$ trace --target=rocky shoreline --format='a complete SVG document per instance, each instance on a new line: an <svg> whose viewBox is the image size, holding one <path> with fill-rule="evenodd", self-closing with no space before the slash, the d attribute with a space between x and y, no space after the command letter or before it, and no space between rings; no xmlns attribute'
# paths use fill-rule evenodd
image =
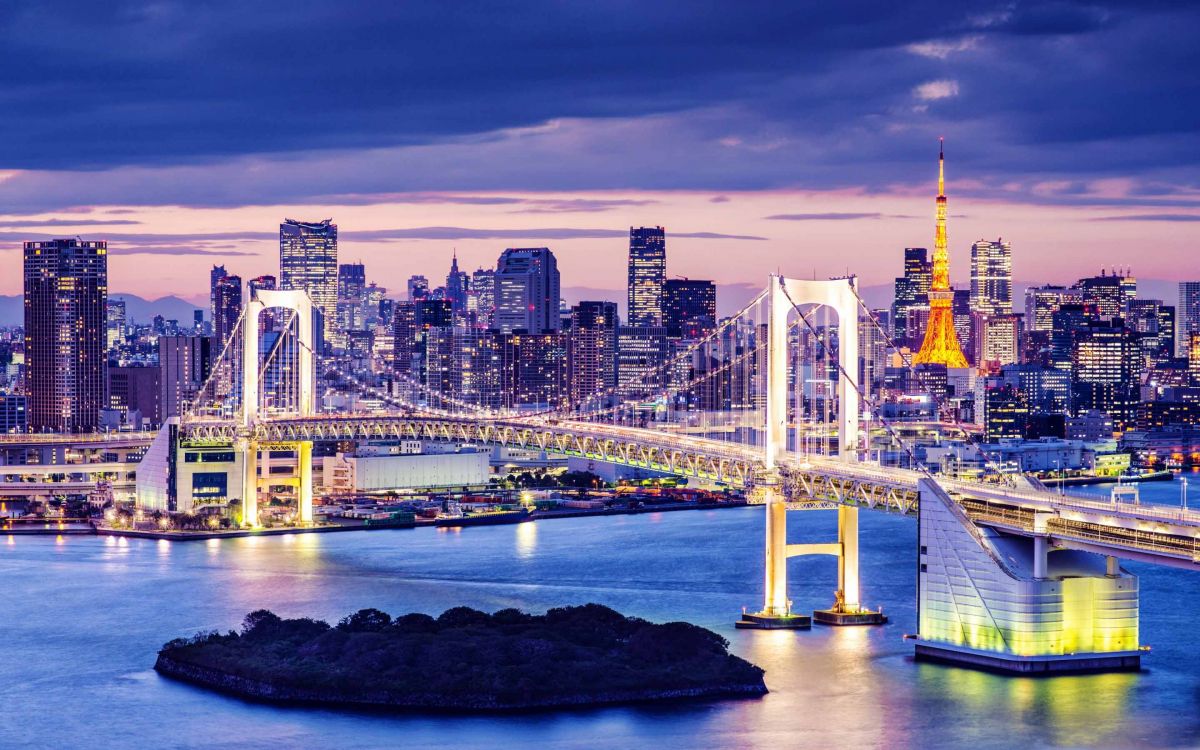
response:
<svg viewBox="0 0 1200 750"><path fill-rule="evenodd" d="M724 698L756 698L768 693L764 684L729 685L690 689L626 691L595 694L566 695L544 700L506 701L481 696L471 700L437 694L428 694L418 697L407 694L392 694L385 692L346 694L289 688L180 661L160 653L153 668L159 673L168 677L246 699L276 703L308 705L324 705L357 708L438 711L509 711L591 707L648 702Z"/></svg>

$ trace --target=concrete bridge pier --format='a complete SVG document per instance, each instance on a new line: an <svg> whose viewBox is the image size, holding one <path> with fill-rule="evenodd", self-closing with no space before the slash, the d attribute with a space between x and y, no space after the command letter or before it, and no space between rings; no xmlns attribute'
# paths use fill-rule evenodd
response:
<svg viewBox="0 0 1200 750"><path fill-rule="evenodd" d="M259 446L253 439L242 437L235 442L235 449L241 458L242 475L241 479L242 497L242 525L248 527L255 527L259 525L258 518L258 482L257 469Z"/></svg>
<svg viewBox="0 0 1200 750"><path fill-rule="evenodd" d="M920 479L918 606L919 634L915 637L917 658L1017 674L1137 670L1143 652L1138 643L1138 579L1117 566L1115 558L1081 550L1053 550L1045 524L1035 521L1033 537L1015 535L976 525L953 499L932 479Z"/></svg>
<svg viewBox="0 0 1200 750"><path fill-rule="evenodd" d="M303 524L313 524L313 468L312 463L313 441L305 440L297 443L298 477L297 500L297 509L299 522Z"/></svg>

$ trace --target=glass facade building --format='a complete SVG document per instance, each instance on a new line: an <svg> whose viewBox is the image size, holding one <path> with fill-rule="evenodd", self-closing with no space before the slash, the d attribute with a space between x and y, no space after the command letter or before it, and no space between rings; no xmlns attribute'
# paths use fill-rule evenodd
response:
<svg viewBox="0 0 1200 750"><path fill-rule="evenodd" d="M630 227L628 270L628 326L655 327L663 325L663 289L666 271L665 231L663 227Z"/></svg>

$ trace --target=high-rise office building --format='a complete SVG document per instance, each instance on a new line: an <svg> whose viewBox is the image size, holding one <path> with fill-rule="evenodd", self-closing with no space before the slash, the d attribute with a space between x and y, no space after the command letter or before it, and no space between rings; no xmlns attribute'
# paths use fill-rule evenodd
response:
<svg viewBox="0 0 1200 750"><path fill-rule="evenodd" d="M158 356L162 394L160 400L161 414L163 418L182 415L199 393L209 376L212 362L211 338L206 336L189 335L185 336L163 336L158 338Z"/></svg>
<svg viewBox="0 0 1200 750"><path fill-rule="evenodd" d="M628 270L628 326L655 327L663 325L663 288L666 272L665 231L663 227L630 227Z"/></svg>
<svg viewBox="0 0 1200 750"><path fill-rule="evenodd" d="M494 297L495 289L495 269L478 268L471 276L468 294L468 310L475 327L486 330L493 327L495 307Z"/></svg>
<svg viewBox="0 0 1200 750"><path fill-rule="evenodd" d="M353 263L339 265L338 276L337 324L334 336L340 341L344 341L345 334L350 331L364 330L366 323L365 309L367 284L364 263Z"/></svg>
<svg viewBox="0 0 1200 750"><path fill-rule="evenodd" d="M537 334L514 333L494 335L498 345L500 360L502 406L508 408L532 407L537 408L554 408L561 405L568 398L567 379L567 343L565 334L559 331L550 331Z"/></svg>
<svg viewBox="0 0 1200 750"><path fill-rule="evenodd" d="M559 306L560 296L560 277L555 257L548 248L508 248L500 256L494 276L494 296L495 310L493 328L505 333L520 331L535 334L557 331L560 326Z"/></svg>
<svg viewBox="0 0 1200 750"><path fill-rule="evenodd" d="M980 239L971 246L970 310L991 316L1012 314L1012 244L1001 239L994 241Z"/></svg>
<svg viewBox="0 0 1200 750"><path fill-rule="evenodd" d="M108 300L106 315L106 347L111 350L124 340L127 325L126 302L122 300Z"/></svg>
<svg viewBox="0 0 1200 750"><path fill-rule="evenodd" d="M220 266L214 265L210 272L210 302L209 317L210 321L215 321L216 316L217 296L217 283L228 274L223 264Z"/></svg>
<svg viewBox="0 0 1200 750"><path fill-rule="evenodd" d="M571 402L575 404L593 403L603 395L608 393L616 386L616 345L617 303L604 301L584 301L572 308L568 336L568 378Z"/></svg>
<svg viewBox="0 0 1200 750"><path fill-rule="evenodd" d="M452 263L446 279L446 298L451 302L454 315L459 318L466 316L468 295L470 285L469 276L466 272L460 271L457 261L456 250L452 256Z"/></svg>
<svg viewBox="0 0 1200 750"><path fill-rule="evenodd" d="M138 429L148 426L152 429L157 428L162 423L160 368L153 366L120 366L107 368L107 408L123 413L122 424L127 424Z"/></svg>
<svg viewBox="0 0 1200 750"><path fill-rule="evenodd" d="M1103 269L1101 275L1080 279L1074 287L1081 293L1083 303L1092 308L1096 317L1109 320L1125 316L1129 301L1136 297L1136 280L1128 276L1104 273Z"/></svg>
<svg viewBox="0 0 1200 750"><path fill-rule="evenodd" d="M417 349L416 303L409 301L400 301L395 306L392 328L393 332L393 366L395 371L403 377L410 378L415 368L413 360Z"/></svg>
<svg viewBox="0 0 1200 750"><path fill-rule="evenodd" d="M1052 331L1052 315L1064 304L1083 304L1083 295L1080 290L1063 286L1046 285L1034 287L1027 287L1025 294L1025 325L1029 331Z"/></svg>
<svg viewBox="0 0 1200 750"><path fill-rule="evenodd" d="M927 248L904 248L904 276L895 278L894 301L892 308L892 337L899 345L919 346L922 328L917 327L914 315L910 315L911 309L928 306L928 297L932 276L932 266L929 261Z"/></svg>
<svg viewBox="0 0 1200 750"><path fill-rule="evenodd" d="M330 218L319 222L308 222L286 219L280 226L280 268L279 285L282 290L302 290L307 292L317 310L321 321L319 343L329 337L324 333L331 328L336 320L338 283L338 250L337 227Z"/></svg>
<svg viewBox="0 0 1200 750"><path fill-rule="evenodd" d="M1134 422L1139 396L1140 353L1136 341L1120 318L1111 321L1091 320L1076 333L1072 354L1072 413L1079 415L1091 410L1100 411L1111 416L1118 430L1124 430Z"/></svg>
<svg viewBox="0 0 1200 750"><path fill-rule="evenodd" d="M671 331L673 336L677 336L687 339L700 339L715 329L716 321L716 285L710 280L670 279L664 283L663 306L663 325Z"/></svg>
<svg viewBox="0 0 1200 750"><path fill-rule="evenodd" d="M24 337L29 428L36 431L82 432L97 429L99 414L105 403L107 323L107 242L72 239L56 239L48 241L24 243Z"/></svg>
<svg viewBox="0 0 1200 750"><path fill-rule="evenodd" d="M1178 283L1178 303L1175 309L1176 351L1183 352L1187 350L1187 346L1190 341L1190 334L1195 331L1200 331L1200 281L1184 281Z"/></svg>
<svg viewBox="0 0 1200 750"><path fill-rule="evenodd" d="M999 314L991 315L976 313L973 327L975 343L975 363L977 367L1010 365L1016 363L1019 359L1020 331L1020 316Z"/></svg>
<svg viewBox="0 0 1200 750"><path fill-rule="evenodd" d="M616 345L617 367L617 387L622 398L640 398L659 391L670 382L670 373L664 372L663 367L667 362L671 352L671 338L669 329L661 326L622 326L617 329Z"/></svg>
<svg viewBox="0 0 1200 750"><path fill-rule="evenodd" d="M214 315L213 319L214 339L214 347L218 356L223 352L233 334L241 315L243 303L241 277L236 275L226 275L219 279L214 290Z"/></svg>

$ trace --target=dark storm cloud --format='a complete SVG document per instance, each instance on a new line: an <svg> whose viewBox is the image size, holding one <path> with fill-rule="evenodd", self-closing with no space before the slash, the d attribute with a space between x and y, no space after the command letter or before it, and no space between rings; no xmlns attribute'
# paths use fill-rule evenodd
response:
<svg viewBox="0 0 1200 750"><path fill-rule="evenodd" d="M0 169L72 170L71 183L88 181L77 170L223 165L213 173L158 176L151 171L80 186L49 178L0 177L0 205L37 207L66 191L80 204L133 202L220 206L317 198L375 201L377 195L440 190L728 189L906 184L925 178L934 136L946 133L953 176L974 175L987 183L978 192L1032 200L1038 179L1128 176L1165 186L1164 196L1197 186L1200 46L1194 43L1200 12L1194 4L1050 2L642 3L629 0L580 3L358 2L92 2L8 2L0 13ZM1065 203L1087 199L1064 190L1045 199ZM555 212L556 207L515 203L516 211Z"/></svg>

